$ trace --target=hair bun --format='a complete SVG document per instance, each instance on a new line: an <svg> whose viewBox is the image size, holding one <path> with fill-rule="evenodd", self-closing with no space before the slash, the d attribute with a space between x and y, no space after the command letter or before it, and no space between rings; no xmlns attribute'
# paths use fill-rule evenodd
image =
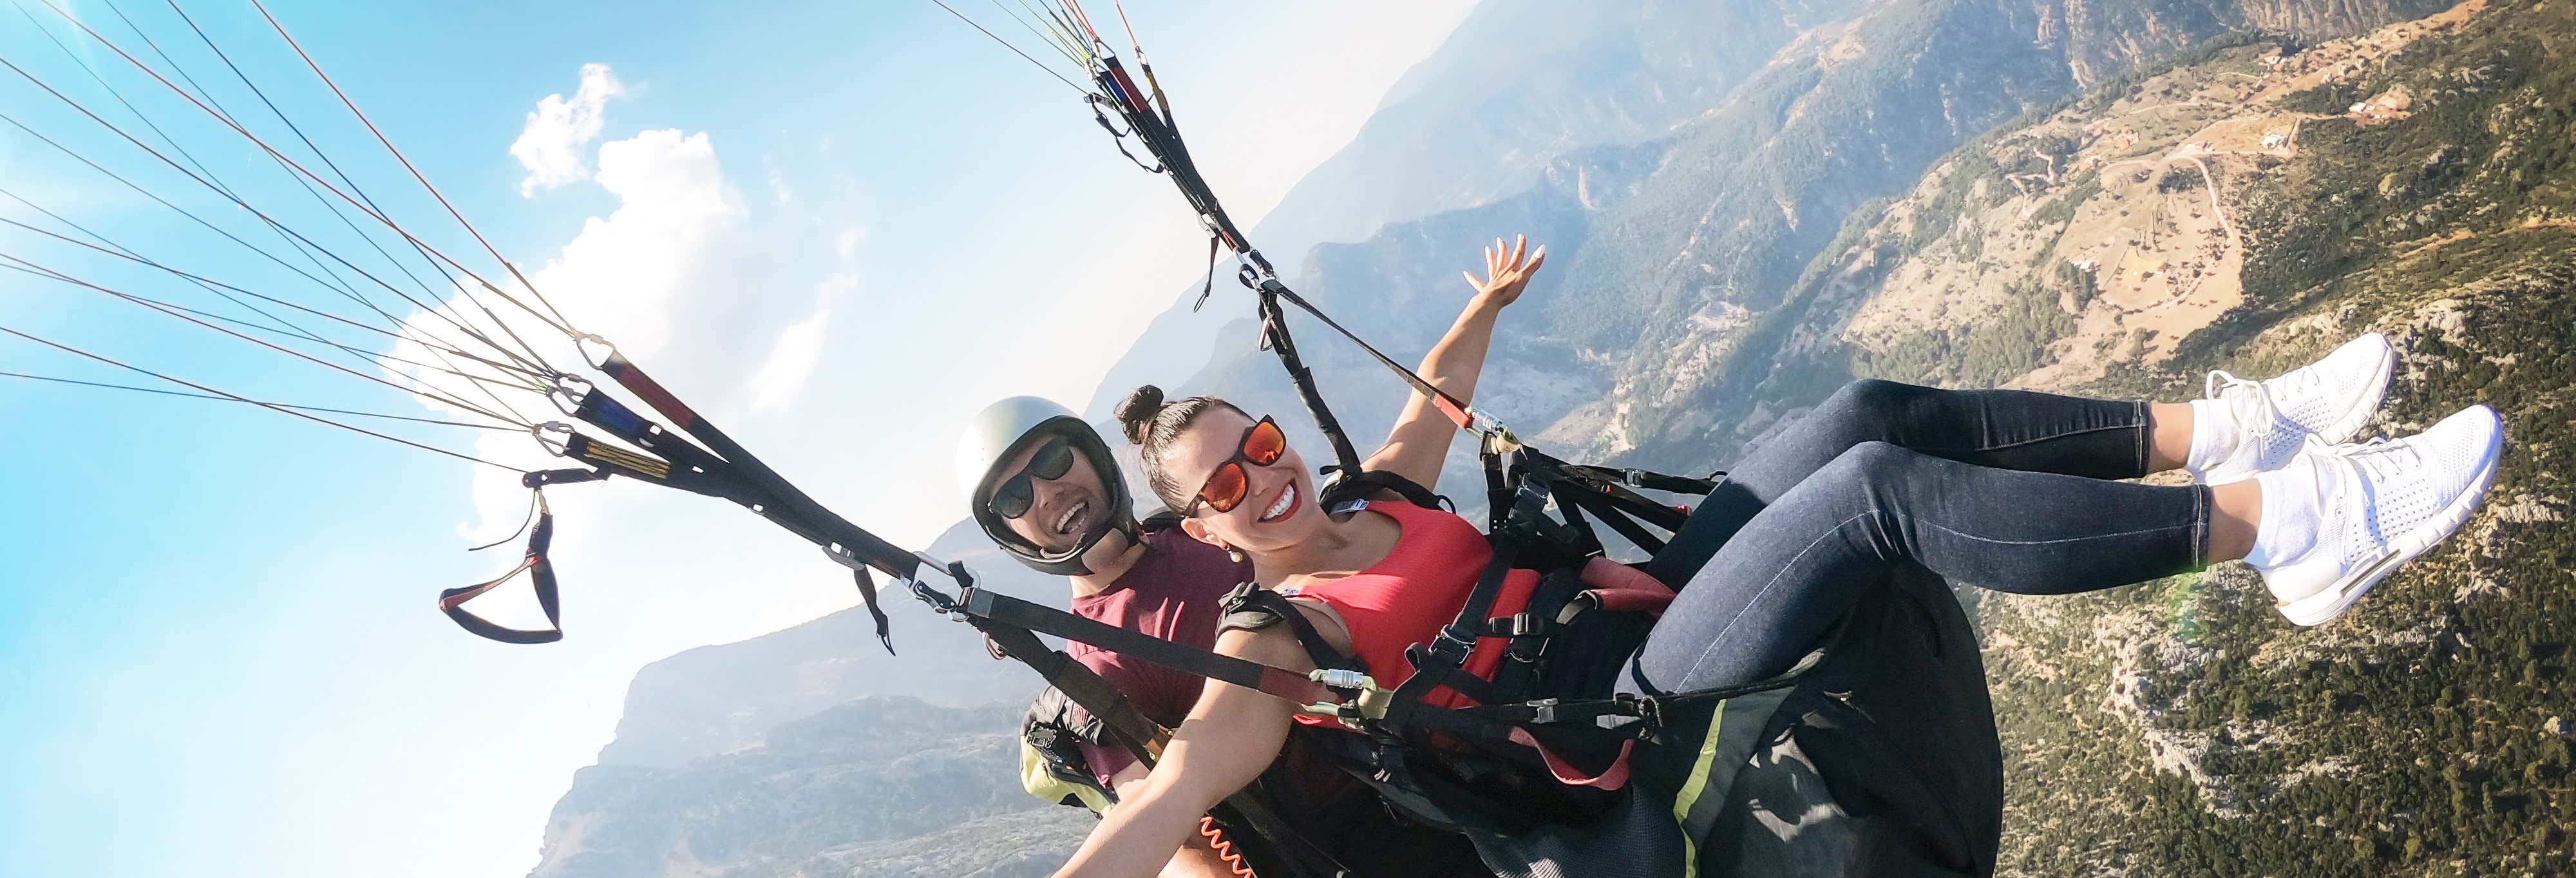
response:
<svg viewBox="0 0 2576 878"><path fill-rule="evenodd" d="M1125 400L1116 407L1114 414L1121 424L1122 431L1131 444L1142 444L1148 429L1165 407L1164 392L1156 385L1145 385L1139 387Z"/></svg>

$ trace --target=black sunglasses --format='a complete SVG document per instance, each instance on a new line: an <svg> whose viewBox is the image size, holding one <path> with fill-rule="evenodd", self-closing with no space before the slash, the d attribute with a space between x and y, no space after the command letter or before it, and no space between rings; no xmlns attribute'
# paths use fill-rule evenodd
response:
<svg viewBox="0 0 2576 878"><path fill-rule="evenodd" d="M998 485L987 504L989 509L1005 519L1016 519L1028 513L1034 503L1034 479L1053 480L1063 477L1071 469L1075 450L1065 441L1059 439L1049 441L1038 449L1020 471Z"/></svg>

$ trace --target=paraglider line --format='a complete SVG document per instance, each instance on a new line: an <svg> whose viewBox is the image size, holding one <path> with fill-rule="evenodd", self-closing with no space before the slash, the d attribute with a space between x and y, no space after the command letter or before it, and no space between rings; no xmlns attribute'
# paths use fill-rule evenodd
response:
<svg viewBox="0 0 2576 878"><path fill-rule="evenodd" d="M425 396L503 422L510 420L482 408L440 393L432 393L416 387L405 387L382 377L371 375L288 348L209 323L175 311L152 301L70 276L5 253L0 253L0 259L16 264L17 270L94 290L140 306L150 308L173 317L357 377L410 394Z"/></svg>
<svg viewBox="0 0 2576 878"><path fill-rule="evenodd" d="M436 447L298 411L279 405L252 399L156 372L33 335L5 326L0 326L0 333L5 333L80 356L239 402L262 406L282 413L427 451L491 467L524 474L527 470Z"/></svg>
<svg viewBox="0 0 2576 878"><path fill-rule="evenodd" d="M171 267L142 256L90 230L68 221L0 186L0 194L10 197L108 245L104 247L3 217L0 223L19 228L113 257L130 261L171 274L209 288L219 288L332 320L360 330L377 333L396 340L419 343L417 339L342 316L262 294ZM495 369L515 373L530 379L542 379L542 375L462 351L445 351ZM441 354L441 348L424 345L425 349ZM315 340L330 344L327 340L314 336ZM538 390L531 384L527 389Z"/></svg>
<svg viewBox="0 0 2576 878"><path fill-rule="evenodd" d="M929 0L933 3L1002 46L1078 92L1087 94L1088 90L1046 65L953 8L941 0Z"/></svg>
<svg viewBox="0 0 2576 878"><path fill-rule="evenodd" d="M583 335L528 279L479 232L374 124L318 65L258 0L250 0L251 4L317 77L368 130L476 241L495 259L553 316L551 323L568 336L577 337ZM546 315L537 312L507 293L487 284L494 293L545 321ZM502 324L504 331L509 332L509 326Z"/></svg>
<svg viewBox="0 0 2576 878"><path fill-rule="evenodd" d="M391 230L411 242L414 246L422 248L463 272L485 288L526 310L542 321L548 320L545 316L534 311L523 304L519 304L517 300L468 269L460 262L434 247L424 242L387 216L365 205L358 199L342 191L306 168L290 159L227 115L214 108L160 74L158 71L143 63L114 42L107 39L64 10L52 0L41 0L58 15L71 22L94 40L116 53L130 64L153 78L200 109L232 129L254 145L309 179L320 184L327 190L353 206L358 207L372 218L385 225ZM522 358L484 337L477 331L470 329L441 313L440 316L479 340L491 345L495 349L516 360L521 360ZM390 285L339 258L335 254L334 258L389 290L394 290ZM77 102L73 102L57 93L57 97L77 109L82 109ZM49 91L53 90L43 84L41 80L28 76L29 79ZM554 371L540 363L528 364L544 371ZM414 300L413 304L426 310L437 311ZM257 213L256 209L242 203L243 208ZM396 292L408 301L410 296ZM6 64L5 59L0 59L0 64ZM110 130L115 131L114 126L109 125ZM535 352L531 349L529 353L534 356ZM168 162L167 158L163 156L163 161ZM560 326L555 326L559 330L564 328ZM21 76L27 76L22 70ZM127 135L129 141L134 139ZM382 136L379 132L378 136L380 140ZM96 114L90 114L94 119Z"/></svg>
<svg viewBox="0 0 2576 878"><path fill-rule="evenodd" d="M0 119L89 167L234 242L318 284L346 295L397 326L403 322L371 301L348 290L340 290L324 280L243 239L114 172L3 112ZM285 233L305 241L324 254L422 310L433 312L472 337L515 361L527 362L480 332L413 298L327 249L278 223L247 203L233 197L232 203L268 222ZM3 57L0 62L119 136L208 189L221 190L135 138L25 72ZM549 371L539 364L527 364L533 369ZM440 344L456 347L441 339Z"/></svg>
<svg viewBox="0 0 2576 878"><path fill-rule="evenodd" d="M287 116L265 93L256 83L252 81L208 35L178 5L175 0L169 0L169 4L174 12L198 36L201 41L235 76L279 121L285 125L308 150L328 168L333 171L336 177L348 187L349 191L364 203L366 207L381 214L382 210L354 181L342 168L313 142L292 119ZM518 337L514 330L477 297L470 286L455 283L454 277L448 273L424 252L415 241L412 248L436 270L460 293L479 310L483 312L494 324L502 329L504 333L509 335L533 356L535 352L532 346L528 345L524 339ZM382 256L401 270L417 284L422 283L417 277L412 275L387 253L383 251L381 247L377 247L372 237L360 233L362 238L368 242ZM564 321L563 325L558 327L569 333L569 321ZM183 70L177 70L184 79L188 76ZM333 206L332 211L337 216L340 212ZM532 294L537 293L532 285L529 289ZM547 307L551 311L554 307L548 302ZM526 283L525 278L520 278L522 284ZM174 60L173 64L174 70L178 69ZM539 294L538 299L543 302L543 297ZM310 185L305 187L310 193ZM343 215L343 223L348 222ZM542 320L544 315L536 315ZM146 36L147 45L151 42ZM436 191L432 189L432 194L437 195ZM457 217L462 223L462 216ZM555 315L560 319L560 312ZM431 297L437 298L432 292ZM325 207L330 207L325 201ZM352 223L353 232L356 229ZM317 192L314 197L319 197ZM397 152L397 158L401 157ZM168 55L164 54L165 60ZM525 308L523 304L519 307Z"/></svg>
<svg viewBox="0 0 2576 878"><path fill-rule="evenodd" d="M227 396L79 380L23 373L0 371L0 377L13 378L198 399L233 402L252 402L260 405L287 409L406 421L437 425L518 432L523 430L514 427L322 407L239 399Z"/></svg>

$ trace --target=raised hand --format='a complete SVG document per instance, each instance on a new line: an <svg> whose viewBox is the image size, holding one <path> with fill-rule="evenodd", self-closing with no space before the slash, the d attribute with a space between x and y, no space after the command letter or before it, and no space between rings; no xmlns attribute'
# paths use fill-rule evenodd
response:
<svg viewBox="0 0 2576 878"><path fill-rule="evenodd" d="M1529 249L1525 235L1516 235L1513 243L1508 246L1499 238L1485 250L1487 276L1481 279L1471 272L1463 272L1464 277L1478 292L1498 305L1508 305L1516 301L1544 262L1545 248L1543 244L1534 250Z"/></svg>

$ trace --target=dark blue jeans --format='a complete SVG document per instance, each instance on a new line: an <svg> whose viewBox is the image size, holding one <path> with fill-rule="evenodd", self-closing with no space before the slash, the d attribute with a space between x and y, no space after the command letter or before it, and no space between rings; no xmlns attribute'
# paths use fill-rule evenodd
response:
<svg viewBox="0 0 2576 878"><path fill-rule="evenodd" d="M1869 380L1852 383L1741 460L1646 569L1682 590L1642 647L1631 687L1671 692L1741 684L1784 672L1815 645L1891 566L1917 564L1955 582L2021 594L2067 594L2139 582L2197 569L2206 563L2209 492L2202 486L2162 487L2115 481L2145 474L2148 444L2146 406L2019 391L1951 391Z"/></svg>

